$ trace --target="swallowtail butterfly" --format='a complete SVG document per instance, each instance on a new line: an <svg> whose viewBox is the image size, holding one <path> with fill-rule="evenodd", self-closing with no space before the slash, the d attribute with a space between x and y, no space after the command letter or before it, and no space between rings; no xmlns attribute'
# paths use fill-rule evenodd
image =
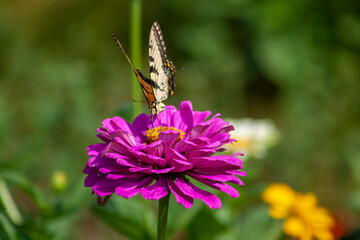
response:
<svg viewBox="0 0 360 240"><path fill-rule="evenodd" d="M175 71L175 67L172 62L167 59L166 48L162 33L160 26L157 22L154 22L152 26L150 31L149 44L149 66L150 78L145 77L139 70L135 68L129 58L117 37L113 34L115 40L122 50L124 54L131 66L138 80L152 115L152 119L159 113L165 110L165 104L162 102L167 99L172 95L173 95L176 89L174 79Z"/></svg>

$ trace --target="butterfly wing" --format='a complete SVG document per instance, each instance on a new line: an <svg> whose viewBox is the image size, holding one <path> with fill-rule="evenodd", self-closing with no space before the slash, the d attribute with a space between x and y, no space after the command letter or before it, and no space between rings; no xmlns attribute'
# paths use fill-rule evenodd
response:
<svg viewBox="0 0 360 240"><path fill-rule="evenodd" d="M143 76L143 75L139 70L134 67L131 61L125 51L120 42L114 33L113 34L114 39L116 42L120 47L131 66L136 76L141 87L142 91L149 106L150 109L156 101L153 89L156 88L156 85L154 81Z"/></svg>
<svg viewBox="0 0 360 240"><path fill-rule="evenodd" d="M156 103L160 103L165 100L175 92L175 85L174 81L175 69L174 65L167 59L166 48L162 33L160 25L155 21L151 28L149 40L149 55L150 79L156 83L153 90Z"/></svg>

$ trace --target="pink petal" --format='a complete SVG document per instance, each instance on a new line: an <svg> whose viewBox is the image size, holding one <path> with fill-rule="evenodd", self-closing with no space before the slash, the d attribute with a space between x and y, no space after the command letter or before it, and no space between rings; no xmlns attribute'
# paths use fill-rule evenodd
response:
<svg viewBox="0 0 360 240"><path fill-rule="evenodd" d="M143 188L143 189L141 192L141 196L146 199L155 200L157 200L167 195L168 193L168 191L166 185L166 181L164 177L160 177L154 184Z"/></svg>
<svg viewBox="0 0 360 240"><path fill-rule="evenodd" d="M109 152L118 153L125 155L129 155L130 148L123 145L117 142L113 141L111 141L107 146L101 153L103 155Z"/></svg>
<svg viewBox="0 0 360 240"><path fill-rule="evenodd" d="M198 149L200 150L196 150L189 152L188 157L189 158L199 157L204 156L210 156L210 155L215 153L217 151L213 149Z"/></svg>
<svg viewBox="0 0 360 240"><path fill-rule="evenodd" d="M150 165L156 165L160 167L160 168L164 168L166 166L167 162L166 160L161 157L144 153L145 152L138 151L134 151L133 154L137 159L142 161Z"/></svg>
<svg viewBox="0 0 360 240"><path fill-rule="evenodd" d="M94 193L101 197L102 196L110 195L111 194L115 192L115 188L124 180L113 180L105 179L105 178L97 182L93 185L93 189Z"/></svg>
<svg viewBox="0 0 360 240"><path fill-rule="evenodd" d="M118 116L114 116L109 123L110 123L114 130L122 130L131 133L132 131L131 127L132 128L130 124L120 117Z"/></svg>
<svg viewBox="0 0 360 240"><path fill-rule="evenodd" d="M146 177L148 178L136 179L125 179L117 186L115 190L116 194L125 198L130 198L136 195L141 191L143 187L148 186L154 179L151 177Z"/></svg>
<svg viewBox="0 0 360 240"><path fill-rule="evenodd" d="M192 207L193 203L193 198L185 194L176 186L171 178L167 178L167 180L168 186L171 191L174 195L176 199L177 202L182 205L186 208L188 208Z"/></svg>
<svg viewBox="0 0 360 240"><path fill-rule="evenodd" d="M123 179L128 178L126 179L137 178L142 177L142 178L146 176L144 173L135 173L130 172L126 173L111 173L106 176L107 179L111 179L115 180L119 179Z"/></svg>
<svg viewBox="0 0 360 240"><path fill-rule="evenodd" d="M177 111L176 107L167 105L169 106L166 106L166 110L161 113L158 115L161 121L161 124L167 126L174 126L173 123L173 121L174 115Z"/></svg>
<svg viewBox="0 0 360 240"><path fill-rule="evenodd" d="M202 179L219 182L230 182L236 184L242 184L242 181L240 180L236 177L232 175L213 175L203 174L199 174L188 172L187 174L192 177L197 179Z"/></svg>
<svg viewBox="0 0 360 240"><path fill-rule="evenodd" d="M188 130L192 129L194 123L193 110L192 105L190 101L184 101L180 103L179 108L180 113L182 120L185 124L186 125Z"/></svg>
<svg viewBox="0 0 360 240"><path fill-rule="evenodd" d="M87 147L89 157L90 156L98 156L100 153L108 144L102 143L97 143L99 144L89 145L91 146Z"/></svg>
<svg viewBox="0 0 360 240"><path fill-rule="evenodd" d="M175 182L175 183L183 193L195 199L200 199L212 209L217 208L221 208L221 202L219 198L215 195L199 188L194 185L189 181L186 182L184 179L178 178L177 178Z"/></svg>
<svg viewBox="0 0 360 240"><path fill-rule="evenodd" d="M110 165L99 168L99 172L104 174L114 172L129 172L129 168L127 167L126 167L119 165L115 164L115 165L113 164L111 165Z"/></svg>
<svg viewBox="0 0 360 240"><path fill-rule="evenodd" d="M197 163L196 165L200 167L201 166L206 167L206 164L210 165L208 166L213 166L213 164L216 164L223 165L223 164L231 166L237 166L238 168L242 168L242 161L238 158L231 155L214 155L216 156L212 156L202 157L192 158L192 162L194 163L196 162ZM227 169L230 170L235 170L233 169Z"/></svg>
<svg viewBox="0 0 360 240"><path fill-rule="evenodd" d="M203 183L213 188L221 191L226 193L232 197L235 198L235 197L239 197L239 194L237 190L231 186L225 183L219 183L208 181L204 179L198 178L193 178L196 179L198 181Z"/></svg>
<svg viewBox="0 0 360 240"><path fill-rule="evenodd" d="M150 118L145 114L143 113L141 114L135 118L132 124L134 132L138 135L142 135L143 136L142 132L148 130L150 128L151 124Z"/></svg>
<svg viewBox="0 0 360 240"><path fill-rule="evenodd" d="M163 174L168 173L174 169L176 167L167 167L169 168L157 169L152 169L151 168L150 173L160 174Z"/></svg>
<svg viewBox="0 0 360 240"><path fill-rule="evenodd" d="M234 170L230 170L225 172L230 174L242 176L247 176L247 173L243 171Z"/></svg>
<svg viewBox="0 0 360 240"><path fill-rule="evenodd" d="M172 121L172 126L177 129L180 129L184 131L188 128L184 121L182 121L181 115L180 111L177 111L174 115Z"/></svg>
<svg viewBox="0 0 360 240"><path fill-rule="evenodd" d="M180 136L180 132L172 130L168 130L170 131L165 131L160 133L158 137L159 141L163 141L166 148L170 148L179 137ZM160 156L162 155L157 155Z"/></svg>
<svg viewBox="0 0 360 240"><path fill-rule="evenodd" d="M202 122L211 115L211 112L209 111L202 112L196 111L193 112L194 118L194 125L196 125Z"/></svg>
<svg viewBox="0 0 360 240"><path fill-rule="evenodd" d="M189 133L187 139L191 140L197 137L199 137L203 135L206 131L210 125L210 123L203 122L193 127Z"/></svg>
<svg viewBox="0 0 360 240"><path fill-rule="evenodd" d="M158 156L156 157L161 157L163 155L164 151L164 147L163 140L159 140L159 141L154 142L148 145L143 145L141 148L143 151L151 155Z"/></svg>
<svg viewBox="0 0 360 240"><path fill-rule="evenodd" d="M102 167L112 165L116 162L115 161L114 159L98 156L94 157L91 157L89 160L87 165L90 167Z"/></svg>
<svg viewBox="0 0 360 240"><path fill-rule="evenodd" d="M85 178L84 185L86 187L93 187L95 184L103 179L103 176L99 176L96 174L90 174Z"/></svg>
<svg viewBox="0 0 360 240"><path fill-rule="evenodd" d="M191 150L196 148L198 146L194 143L189 141L184 140L177 142L175 145L174 149L179 152L183 152Z"/></svg>
<svg viewBox="0 0 360 240"><path fill-rule="evenodd" d="M216 134L215 136L210 139L210 143L212 143L216 141L223 143L224 142L229 141L230 137L230 134L226 133L219 133L221 134Z"/></svg>
<svg viewBox="0 0 360 240"><path fill-rule="evenodd" d="M182 172L191 169L193 166L185 157L173 149L171 148L167 148L169 149L166 149L165 159L167 160L170 165L171 166L175 168L171 171L174 172Z"/></svg>
<svg viewBox="0 0 360 240"><path fill-rule="evenodd" d="M115 141L126 146L129 148L136 145L136 143L133 134L125 131L117 130L118 131L111 132L110 135L114 140Z"/></svg>

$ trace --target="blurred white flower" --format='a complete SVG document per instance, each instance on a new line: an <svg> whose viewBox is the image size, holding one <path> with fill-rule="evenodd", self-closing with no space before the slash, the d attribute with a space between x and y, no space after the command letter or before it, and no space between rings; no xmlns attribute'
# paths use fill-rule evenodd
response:
<svg viewBox="0 0 360 240"><path fill-rule="evenodd" d="M234 126L235 130L231 132L231 137L237 141L231 144L227 144L226 147L229 151L236 152L241 152L245 154L244 159L251 157L259 158L265 158L268 149L277 144L280 138L280 132L270 119L263 119L259 120L248 118L243 119L224 119Z"/></svg>

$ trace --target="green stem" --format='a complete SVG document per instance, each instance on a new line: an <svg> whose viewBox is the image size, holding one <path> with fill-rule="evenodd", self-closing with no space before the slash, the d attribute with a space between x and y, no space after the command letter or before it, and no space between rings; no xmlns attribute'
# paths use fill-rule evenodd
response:
<svg viewBox="0 0 360 240"><path fill-rule="evenodd" d="M130 5L130 31L131 53L131 58L133 63L136 68L141 69L141 22L142 0L131 0ZM138 81L135 75L132 73L132 93L133 103L133 119L142 112L142 106L138 101L142 100L142 96Z"/></svg>
<svg viewBox="0 0 360 240"><path fill-rule="evenodd" d="M166 240L167 221L168 215L168 209L169 205L170 193L169 194L159 200L158 219L157 238L157 240Z"/></svg>

